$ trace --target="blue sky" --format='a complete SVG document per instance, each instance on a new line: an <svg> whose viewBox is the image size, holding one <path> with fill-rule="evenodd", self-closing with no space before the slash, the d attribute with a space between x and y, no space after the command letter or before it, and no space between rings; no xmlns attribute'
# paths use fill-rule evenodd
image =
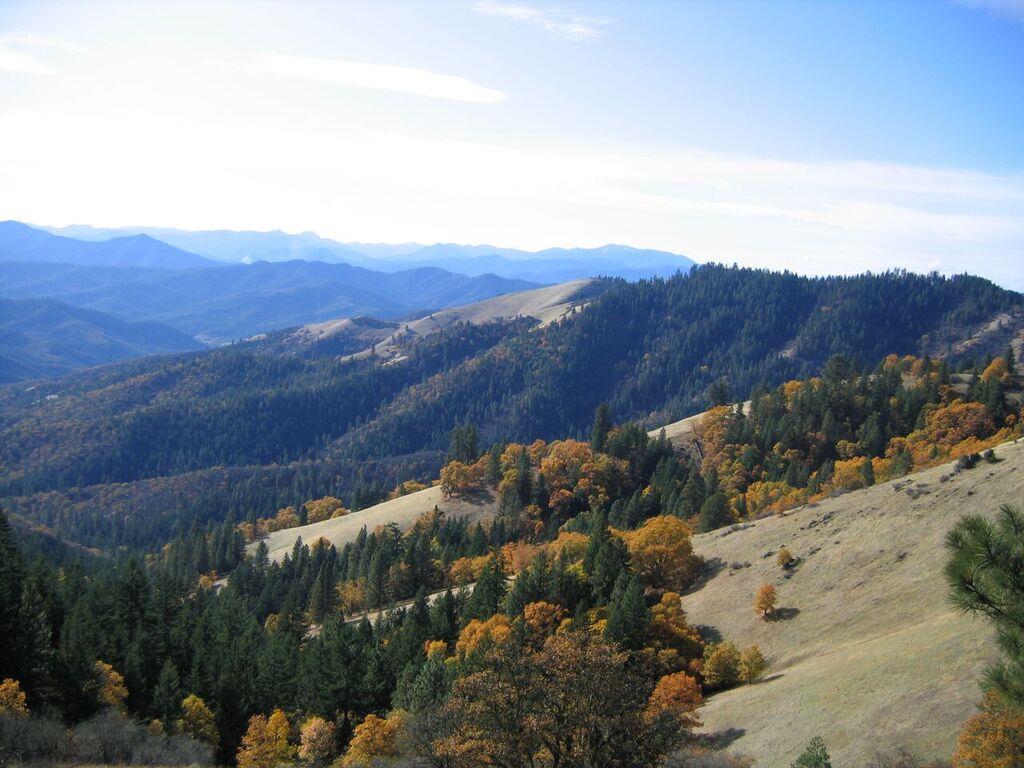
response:
<svg viewBox="0 0 1024 768"><path fill-rule="evenodd" d="M532 248L617 242L674 250L695 258L821 273L899 268L976 272L1024 289L1024 0L800 2L544 3L481 0L393 3L20 3L0 3L0 142L19 151L0 154L0 216L42 223L312 230L341 240L482 242Z"/></svg>

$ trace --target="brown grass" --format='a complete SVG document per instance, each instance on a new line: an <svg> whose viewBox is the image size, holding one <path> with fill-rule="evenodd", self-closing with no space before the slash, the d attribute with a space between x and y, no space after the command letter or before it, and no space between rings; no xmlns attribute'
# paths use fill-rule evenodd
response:
<svg viewBox="0 0 1024 768"><path fill-rule="evenodd" d="M997 447L998 464L982 464L943 482L939 478L952 473L952 463L746 525L735 531L718 531L695 537L695 549L708 560L710 578L682 601L692 623L708 627L741 646L759 644L771 664L765 682L712 696L702 711L706 731L741 733L728 748L755 758L761 766L789 765L813 736L822 735L837 766L862 766L880 749L901 744L927 758L949 758L960 724L971 715L980 696L977 680L996 654L989 624L952 610L942 570L946 559L944 533L962 516L969 513L995 514L1001 504L1024 502L1024 442ZM778 620L764 621L751 608L757 588L765 582L777 586L781 611ZM774 555L783 544L801 561L788 577L778 565Z"/></svg>

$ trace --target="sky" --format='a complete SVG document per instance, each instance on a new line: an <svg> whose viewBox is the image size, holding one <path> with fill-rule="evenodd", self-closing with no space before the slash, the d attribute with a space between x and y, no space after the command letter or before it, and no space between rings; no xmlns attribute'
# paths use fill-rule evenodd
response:
<svg viewBox="0 0 1024 768"><path fill-rule="evenodd" d="M1024 289L1024 0L687 1L610 3L471 0L404 2L28 2L0 1L0 216L40 224L312 231L341 241L486 243L509 247L596 246L611 242L676 251L696 259L822 274L898 269L979 273L1009 287Z"/></svg>

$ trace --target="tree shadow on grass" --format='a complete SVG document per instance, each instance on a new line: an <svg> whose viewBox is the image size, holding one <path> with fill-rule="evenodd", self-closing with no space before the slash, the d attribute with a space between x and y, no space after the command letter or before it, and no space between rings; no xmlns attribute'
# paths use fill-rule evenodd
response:
<svg viewBox="0 0 1024 768"><path fill-rule="evenodd" d="M793 619L800 614L800 609L793 607L781 607L776 609L766 617L766 620L771 622L786 621Z"/></svg>
<svg viewBox="0 0 1024 768"><path fill-rule="evenodd" d="M696 737L697 746L705 749L714 750L721 750L727 748L745 734L745 729L732 727L708 733L700 734Z"/></svg>
<svg viewBox="0 0 1024 768"><path fill-rule="evenodd" d="M695 627L701 638L706 643L717 643L722 641L723 637L720 631L715 627L708 625L696 625Z"/></svg>
<svg viewBox="0 0 1024 768"><path fill-rule="evenodd" d="M704 561L693 582L684 590L683 594L691 594L696 592L703 588L708 582L725 569L726 563L722 558L715 557Z"/></svg>

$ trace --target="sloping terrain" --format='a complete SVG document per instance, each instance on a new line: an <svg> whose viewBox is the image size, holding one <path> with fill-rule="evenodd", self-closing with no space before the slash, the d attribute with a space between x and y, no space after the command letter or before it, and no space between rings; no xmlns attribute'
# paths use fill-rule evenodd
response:
<svg viewBox="0 0 1024 768"><path fill-rule="evenodd" d="M430 267L386 273L340 263L328 264L314 260L223 265L213 269L156 270L135 268L85 267L65 264L0 263L0 295L10 298L53 298L80 307L98 310L129 320L163 322L213 344L254 336L258 333L337 318L371 314L378 317L395 318L476 301L504 293L533 288L536 284L489 275L470 277ZM113 241L82 244L99 247Z"/></svg>
<svg viewBox="0 0 1024 768"><path fill-rule="evenodd" d="M393 362L402 355L411 339L428 335L451 327L460 322L479 324L502 319L533 318L543 325L558 319L607 287L607 283L591 280L579 280L556 285L509 293L428 313L417 319L401 322L362 317L333 319L255 337L246 342L261 351L282 354L301 354L311 356L356 354L359 358L377 356Z"/></svg>
<svg viewBox="0 0 1024 768"><path fill-rule="evenodd" d="M956 474L949 464L729 530L695 536L695 550L708 560L708 578L682 600L691 622L741 645L759 644L771 664L765 681L713 695L702 710L705 731L719 734L732 751L756 757L760 766L789 765L813 736L822 735L836 766L862 766L880 749L901 745L928 758L949 758L961 723L972 714L981 694L976 681L995 656L993 633L986 621L953 611L942 571L947 556L944 543L945 532L965 513L995 514L1001 504L1024 502L1024 442L1001 445L995 451L1001 461ZM777 586L780 610L775 620L765 621L752 609L754 594L763 582ZM801 561L789 575L776 564L775 554L784 545Z"/></svg>
<svg viewBox="0 0 1024 768"><path fill-rule="evenodd" d="M153 354L169 353L203 349L203 345L183 332L163 324L151 322L138 323L128 322L103 313L74 307L55 301L42 299L8 300L0 299L0 383L59 376L75 370Z"/></svg>
<svg viewBox="0 0 1024 768"><path fill-rule="evenodd" d="M348 542L354 540L364 526L371 532L375 527L394 523L404 530L412 525L419 516L436 508L450 518L467 518L471 521L486 519L494 515L496 508L495 500L490 494L484 493L475 498L444 498L439 485L428 488L351 513L341 517L307 525L273 532L265 539L272 561L279 561L291 551L297 539L301 538L304 543L310 544L322 538L340 549ZM249 546L250 551L256 547L255 543Z"/></svg>

